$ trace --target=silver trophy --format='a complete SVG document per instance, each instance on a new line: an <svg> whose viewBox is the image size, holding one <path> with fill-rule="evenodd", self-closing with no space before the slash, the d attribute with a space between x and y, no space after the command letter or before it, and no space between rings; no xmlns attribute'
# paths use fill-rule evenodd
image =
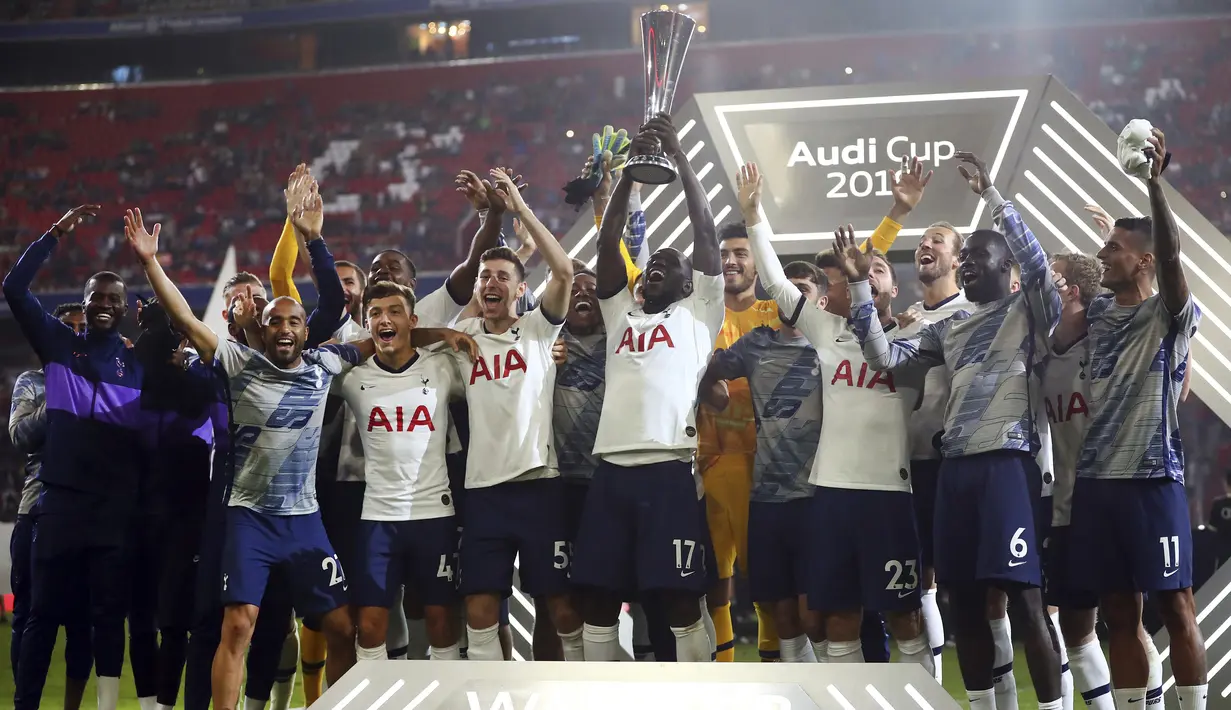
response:
<svg viewBox="0 0 1231 710"><path fill-rule="evenodd" d="M661 10L644 13L641 17L646 101L645 114L646 123L660 113L670 114L678 82L686 54L697 23L689 17L678 12ZM624 170L635 182L659 186L676 180L677 172L671 161L661 153L633 156L627 161Z"/></svg>

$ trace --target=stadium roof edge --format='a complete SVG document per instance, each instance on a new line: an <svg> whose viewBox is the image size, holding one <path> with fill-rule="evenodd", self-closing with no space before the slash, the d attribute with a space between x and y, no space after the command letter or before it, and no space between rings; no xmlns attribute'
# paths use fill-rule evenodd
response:
<svg viewBox="0 0 1231 710"><path fill-rule="evenodd" d="M615 50L598 50L564 53L551 53L490 58L460 59L441 62L404 63L317 70L306 72L278 72L237 76L145 82L132 84L92 83L49 85L30 87L0 86L0 94L15 94L60 91L130 90L148 88L194 86L314 76L327 76L409 70L427 70L445 67L463 67L576 58L639 55L640 49L630 48ZM850 35L812 35L794 38L697 43L692 52L767 44L783 45L858 39L876 39L910 37L914 42L927 37L951 34L943 31L914 32L900 31L885 31ZM1214 20L1231 20L1231 12L1160 18L1135 19L1107 22L1081 20L1062 24L1067 28L1094 27L1130 27L1166 23L1202 23ZM1004 29L992 24L963 29L967 31L983 31ZM1052 25L1044 24L1030 29L1044 28Z"/></svg>

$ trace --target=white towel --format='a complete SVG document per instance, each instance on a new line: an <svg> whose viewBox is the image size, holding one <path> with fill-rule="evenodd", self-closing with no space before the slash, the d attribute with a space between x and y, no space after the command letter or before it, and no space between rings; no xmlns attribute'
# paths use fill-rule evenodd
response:
<svg viewBox="0 0 1231 710"><path fill-rule="evenodd" d="M1147 141L1151 137L1153 128L1149 121L1142 119L1132 119L1119 135L1117 152L1120 165L1126 174L1143 179L1149 179L1151 170L1150 159L1144 151L1151 146Z"/></svg>

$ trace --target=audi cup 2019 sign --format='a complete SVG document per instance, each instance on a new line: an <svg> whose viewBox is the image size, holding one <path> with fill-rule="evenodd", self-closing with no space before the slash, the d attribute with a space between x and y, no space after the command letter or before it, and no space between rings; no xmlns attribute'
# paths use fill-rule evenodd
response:
<svg viewBox="0 0 1231 710"><path fill-rule="evenodd" d="M919 94L738 103L715 102L714 109L721 137L735 163L756 162L766 178L765 211L781 241L815 241L843 220L871 231L886 211L894 173L905 157L916 156L936 174L927 198L912 217L925 226L943 220L965 225L976 219L980 201L964 184L952 161L958 146L984 156L992 167L1002 163L1008 144L1009 128L1016 123L1028 92L1020 90Z"/></svg>

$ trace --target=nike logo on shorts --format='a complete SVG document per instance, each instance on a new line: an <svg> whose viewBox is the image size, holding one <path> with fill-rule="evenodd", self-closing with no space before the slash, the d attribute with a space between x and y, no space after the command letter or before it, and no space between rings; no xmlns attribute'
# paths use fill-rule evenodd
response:
<svg viewBox="0 0 1231 710"><path fill-rule="evenodd" d="M1024 564L1028 561L1024 560L1019 560L1015 561L1010 561L1008 564L1009 567L1016 567Z"/></svg>
<svg viewBox="0 0 1231 710"><path fill-rule="evenodd" d="M1168 578L1172 576L1177 573L1178 573L1178 569L1174 570L1172 570L1168 572L1164 572L1163 574L1164 578Z"/></svg>
<svg viewBox="0 0 1231 710"><path fill-rule="evenodd" d="M693 574L695 574L695 570L693 571L685 572L681 571L680 574L681 578L686 578L692 575Z"/></svg>

